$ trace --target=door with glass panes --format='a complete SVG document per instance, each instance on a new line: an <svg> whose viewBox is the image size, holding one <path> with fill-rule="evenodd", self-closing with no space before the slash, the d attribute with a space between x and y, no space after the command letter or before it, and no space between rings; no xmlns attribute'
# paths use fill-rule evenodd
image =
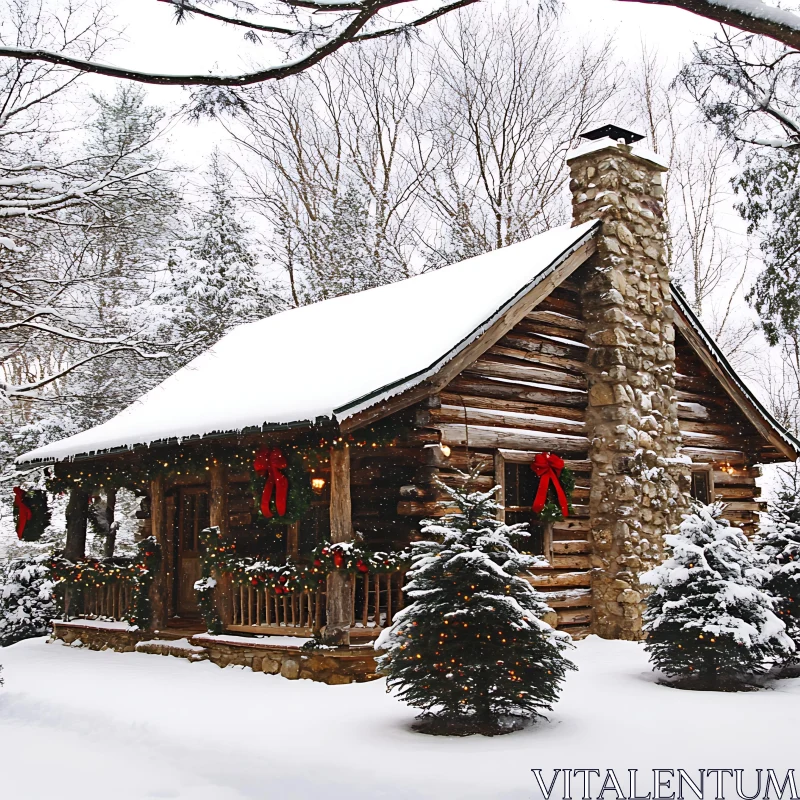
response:
<svg viewBox="0 0 800 800"><path fill-rule="evenodd" d="M179 616L197 616L198 610L194 584L201 576L200 551L200 532L210 525L209 506L209 487L187 487L180 490L178 519L176 587L176 611Z"/></svg>

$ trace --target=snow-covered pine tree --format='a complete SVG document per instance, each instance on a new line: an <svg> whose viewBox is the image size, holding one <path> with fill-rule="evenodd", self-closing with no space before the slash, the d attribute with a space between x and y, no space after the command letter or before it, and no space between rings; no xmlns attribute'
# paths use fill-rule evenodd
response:
<svg viewBox="0 0 800 800"><path fill-rule="evenodd" d="M53 585L47 563L50 557L41 554L26 558L16 558L5 563L0 571L0 648L25 639L49 634L50 623L57 613L52 591Z"/></svg>
<svg viewBox="0 0 800 800"><path fill-rule="evenodd" d="M671 555L663 564L640 576L641 582L655 587L648 598L645 616L646 649L654 666L677 685L699 689L738 689L746 687L754 677L767 671L773 661L786 659L795 649L783 623L775 614L775 601L762 587L768 576L756 563L754 549L742 532L720 516L725 506L718 504L698 505L683 520L678 533L664 536Z"/></svg>
<svg viewBox="0 0 800 800"><path fill-rule="evenodd" d="M257 267L249 228L244 224L230 189L231 177L224 167L219 154L215 152L212 156L207 189L208 207L194 215L192 233L173 247L169 262L169 275L166 285L155 292L156 315L176 339L187 342L182 354L187 360L210 346L236 325L265 317L274 312L273 300Z"/></svg>
<svg viewBox="0 0 800 800"><path fill-rule="evenodd" d="M570 644L570 636L553 630L542 618L550 611L544 599L521 574L543 560L521 554L512 544L513 537L526 536L524 524L508 526L498 521L494 492L472 492L469 478L462 489L442 486L449 498L446 506L459 508L440 520L423 522L423 531L431 540L412 544L412 568L404 591L411 602L377 640L375 648L387 651L377 659L381 670L388 678L388 685L407 703L422 710L420 729L435 733L505 733L552 708L567 670L575 668L563 653Z"/></svg>
<svg viewBox="0 0 800 800"><path fill-rule="evenodd" d="M790 470L780 470L781 484L774 503L769 506L769 517L764 526L762 535L756 542L755 546L769 575L765 588L777 601L777 613L787 626L787 632L795 643L797 650L784 666L784 674L793 675L800 670L800 467L794 465Z"/></svg>

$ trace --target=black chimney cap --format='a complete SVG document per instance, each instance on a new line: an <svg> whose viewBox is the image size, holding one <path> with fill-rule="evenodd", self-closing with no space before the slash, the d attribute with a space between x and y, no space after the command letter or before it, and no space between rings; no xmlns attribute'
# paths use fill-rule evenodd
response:
<svg viewBox="0 0 800 800"><path fill-rule="evenodd" d="M615 140L622 140L629 145L644 139L643 135L634 132L623 128L613 123L604 124L580 134L581 138L589 140L598 140L606 137Z"/></svg>

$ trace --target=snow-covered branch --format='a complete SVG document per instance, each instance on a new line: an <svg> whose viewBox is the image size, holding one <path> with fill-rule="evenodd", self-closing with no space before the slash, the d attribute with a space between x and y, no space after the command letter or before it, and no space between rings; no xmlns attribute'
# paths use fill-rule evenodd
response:
<svg viewBox="0 0 800 800"><path fill-rule="evenodd" d="M768 37L800 51L800 16L792 12L758 0L620 0L620 2L636 2L642 4L673 6L717 22L737 28L743 31Z"/></svg>
<svg viewBox="0 0 800 800"><path fill-rule="evenodd" d="M259 39L259 33L283 38L284 44L313 42L314 46L299 57L276 64L237 74L169 74L113 65L50 49L0 45L0 56L30 62L42 62L83 72L149 84L218 87L241 87L289 77L303 72L350 43L392 35L426 24L449 12L472 4L478 0L457 0L442 4L432 11L423 15L412 14L407 18L383 19L382 13L391 8L408 5L414 0L364 0L360 2L329 3L324 0L277 0L252 8L263 15L284 17L288 15L297 20L297 27L291 27L255 22L239 17L230 17L213 12L202 3L190 4L175 0L160 0L176 7L179 20L194 14L224 24L247 28L246 37L252 41ZM337 17L322 26L317 23L317 15L323 12Z"/></svg>

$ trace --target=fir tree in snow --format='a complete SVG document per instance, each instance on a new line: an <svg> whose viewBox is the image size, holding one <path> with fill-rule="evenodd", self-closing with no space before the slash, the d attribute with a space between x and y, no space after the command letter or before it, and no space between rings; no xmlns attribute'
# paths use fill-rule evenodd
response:
<svg viewBox="0 0 800 800"><path fill-rule="evenodd" d="M432 732L459 733L500 733L512 730L525 720L538 717L556 701L567 670L575 667L562 653L570 644L569 635L555 631L541 618L550 611L542 597L522 575L527 568L545 563L539 558L520 554L511 543L513 537L526 536L523 525L507 526L496 519L497 505L493 498L496 490L483 493L471 491L469 479L464 488L443 487L449 496L448 506L459 508L440 520L423 522L423 532L433 539L413 544L413 561L405 591L411 602L379 637L375 646L387 652L378 658L380 668L405 702L423 710L423 727Z"/></svg>
<svg viewBox="0 0 800 800"><path fill-rule="evenodd" d="M175 246L170 258L168 284L157 292L158 312L177 337L185 341L184 355L193 356L210 346L234 326L268 316L274 310L263 279L259 274L248 227L243 223L230 189L231 178L222 165L219 155L215 153L212 158L207 192L208 208L195 215L192 235Z"/></svg>
<svg viewBox="0 0 800 800"><path fill-rule="evenodd" d="M48 565L49 556L37 555L30 558L16 558L5 563L0 569L0 646L7 646L24 639L46 635L49 631L51 621L57 613L52 591L53 586Z"/></svg>
<svg viewBox="0 0 800 800"><path fill-rule="evenodd" d="M795 643L797 650L787 665L792 667L792 673L800 664L800 587L800 468L796 465L790 470L782 471L781 484L776 501L769 507L769 516L760 539L755 543L769 576L765 588L776 600L778 614L787 626L787 632Z"/></svg>
<svg viewBox="0 0 800 800"><path fill-rule="evenodd" d="M720 516L725 506L714 504L709 506L697 505L681 524L679 533L664 537L672 555L661 565L642 575L639 580L654 587L648 599L645 615L646 649L654 666L679 684L702 689L742 688L755 676L763 674L775 660L784 660L795 650L784 624L775 613L776 601L762 588L768 573L756 565L755 551L743 533Z"/></svg>

